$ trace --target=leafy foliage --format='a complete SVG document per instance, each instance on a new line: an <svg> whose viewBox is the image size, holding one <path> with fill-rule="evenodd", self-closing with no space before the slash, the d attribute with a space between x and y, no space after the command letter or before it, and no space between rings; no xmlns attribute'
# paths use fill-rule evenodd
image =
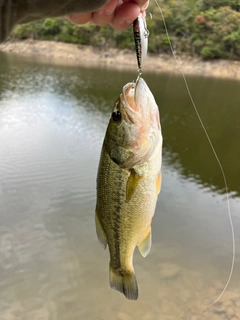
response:
<svg viewBox="0 0 240 320"><path fill-rule="evenodd" d="M232 59L240 59L240 11L240 0L158 0L162 10L174 50L179 53L185 52L191 55L198 55L205 59L215 59L219 58ZM134 44L132 31L131 27L121 33L108 26L102 27L89 24L82 26L75 25L62 18L49 19L49 18L44 20L24 25L18 25L11 34L11 38L16 39L27 39L27 38L59 41L104 47L114 46L113 47L134 49ZM160 12L154 1L152 1L148 11L152 13L152 20L148 15L147 20L148 28L150 32L149 43L149 51L155 53L170 53L169 41L164 26Z"/></svg>

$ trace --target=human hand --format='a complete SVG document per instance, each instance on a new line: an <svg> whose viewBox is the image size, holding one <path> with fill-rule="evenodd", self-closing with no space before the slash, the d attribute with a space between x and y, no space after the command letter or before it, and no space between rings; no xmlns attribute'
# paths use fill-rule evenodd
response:
<svg viewBox="0 0 240 320"><path fill-rule="evenodd" d="M99 9L98 11L92 12L72 14L65 17L73 23L80 24L84 24L88 22L91 22L97 25L101 26L109 24L116 30L123 30L130 26L135 19L136 19L140 12L142 12L144 16L150 0L109 0L107 4Z"/></svg>

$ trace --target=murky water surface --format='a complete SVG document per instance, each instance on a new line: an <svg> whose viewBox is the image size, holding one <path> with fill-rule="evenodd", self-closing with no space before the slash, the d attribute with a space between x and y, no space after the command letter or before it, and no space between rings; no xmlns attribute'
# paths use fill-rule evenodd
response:
<svg viewBox="0 0 240 320"><path fill-rule="evenodd" d="M137 302L126 300L123 295L110 289L108 282L109 253L101 248L96 239L94 220L96 177L101 146L112 107L124 84L133 80L137 75L129 72L118 72L104 68L95 69L52 65L17 59L1 54L0 59L0 320L124 320L227 319L240 319L240 120L240 97L239 82L193 77L188 78L190 89L225 171L230 194L230 201L237 245L235 268L228 289L219 302L209 308L202 306L221 292L227 280L230 269L232 256L232 242L224 184L220 169L189 100L183 81L179 76L168 74L151 74L145 73L144 77L152 91L160 108L164 141L163 156L163 183L153 223L153 243L151 252L145 260L135 251L134 264L139 286L140 296Z"/></svg>

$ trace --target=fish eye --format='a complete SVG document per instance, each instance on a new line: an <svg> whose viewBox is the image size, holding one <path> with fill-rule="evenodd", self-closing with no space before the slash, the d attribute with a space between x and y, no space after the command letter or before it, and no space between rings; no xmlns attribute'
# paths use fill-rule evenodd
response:
<svg viewBox="0 0 240 320"><path fill-rule="evenodd" d="M112 114L112 119L114 122L118 122L121 121L121 115L120 111L116 110L114 110Z"/></svg>

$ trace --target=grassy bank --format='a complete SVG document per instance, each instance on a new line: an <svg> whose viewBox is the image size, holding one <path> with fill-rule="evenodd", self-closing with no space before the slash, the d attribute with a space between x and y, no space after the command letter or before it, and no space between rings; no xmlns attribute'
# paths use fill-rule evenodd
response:
<svg viewBox="0 0 240 320"><path fill-rule="evenodd" d="M183 53L192 56L196 56L206 59L215 59L219 58L224 59L240 60L240 13L238 12L240 8L240 0L159 0L165 19L174 49L178 53ZM102 27L88 24L83 26L78 26L70 23L66 20L62 18L50 19L51 18L25 25L17 25L9 38L21 40L26 39L45 40L49 40L95 46L105 48L111 47L133 49L134 44L132 32L131 28L122 32L117 31L108 26ZM164 27L159 10L154 1L151 1L148 11L152 13L153 18L147 17L148 28L150 32L149 45L149 52L156 53L170 53L169 42Z"/></svg>

